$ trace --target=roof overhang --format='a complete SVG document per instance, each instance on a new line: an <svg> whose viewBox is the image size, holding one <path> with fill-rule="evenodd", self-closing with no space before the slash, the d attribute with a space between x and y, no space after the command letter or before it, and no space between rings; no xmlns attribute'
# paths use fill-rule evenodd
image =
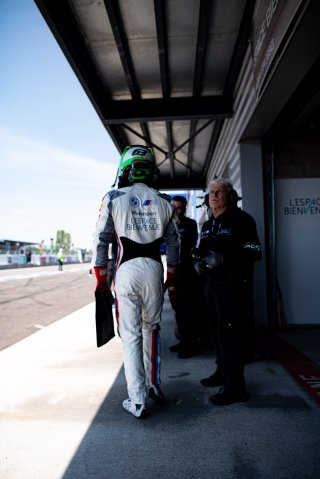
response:
<svg viewBox="0 0 320 479"><path fill-rule="evenodd" d="M255 0L188 0L165 1L161 0L139 0L132 2L125 0L66 0L62 2L54 0L34 0L75 72L111 138L120 152L128 145L142 143L153 147L160 172L159 188L168 189L205 188L207 181L207 173L225 119L233 116L233 94L235 85L248 44Z"/></svg>

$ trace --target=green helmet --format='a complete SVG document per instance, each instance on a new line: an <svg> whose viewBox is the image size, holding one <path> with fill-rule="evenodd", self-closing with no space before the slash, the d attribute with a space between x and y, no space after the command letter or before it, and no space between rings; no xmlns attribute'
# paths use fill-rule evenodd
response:
<svg viewBox="0 0 320 479"><path fill-rule="evenodd" d="M155 172L155 157L152 149L148 147L140 145L135 145L126 147L120 159L120 167L121 175L128 175L128 182L148 182L152 180Z"/></svg>

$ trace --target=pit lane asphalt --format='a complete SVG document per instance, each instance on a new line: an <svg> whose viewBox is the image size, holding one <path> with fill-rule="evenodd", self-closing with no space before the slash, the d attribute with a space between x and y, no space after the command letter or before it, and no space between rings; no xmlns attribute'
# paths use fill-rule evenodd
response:
<svg viewBox="0 0 320 479"><path fill-rule="evenodd" d="M89 273L90 264L65 264L61 273L56 266L47 266L20 268L0 270L0 325L1 329L0 344L0 350L9 346L80 308L92 302L94 295L95 280Z"/></svg>
<svg viewBox="0 0 320 479"><path fill-rule="evenodd" d="M193 358L181 360L167 348L175 343L172 310L166 297L162 323L162 387L167 400L162 406L149 402L151 413L148 419L140 421L122 410L121 401L127 397L120 342L116 338L98 350L95 344L94 303L90 304L50 324L0 352L0 381L2 385L0 399L0 477L7 479L143 479L153 476L166 479L320 479L320 408L278 363L270 354L246 367L246 374L250 401L223 407L213 407L208 398L216 389L205 389L199 383L199 379L212 373L214 354L208 350Z"/></svg>

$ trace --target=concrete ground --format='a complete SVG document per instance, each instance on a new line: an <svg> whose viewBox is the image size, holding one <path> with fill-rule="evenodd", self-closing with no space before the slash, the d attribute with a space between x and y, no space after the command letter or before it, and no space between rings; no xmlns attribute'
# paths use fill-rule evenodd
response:
<svg viewBox="0 0 320 479"><path fill-rule="evenodd" d="M123 410L120 403L127 397L122 361L121 344L116 338L98 350L95 344L94 303L90 304L22 340L0 352L0 378L1 384L0 407L0 477L4 479L107 479L173 478L186 479L320 479L320 405L304 391L268 352L263 358L247 366L246 374L250 398L249 402L223 407L214 407L209 401L209 396L217 389L206 389L199 384L199 379L213 372L214 355L209 350L193 358L182 360L168 350L169 346L175 343L171 307L166 301L162 320L162 388L166 396L166 402L163 406L150 404L151 414L147 420L138 420Z"/></svg>

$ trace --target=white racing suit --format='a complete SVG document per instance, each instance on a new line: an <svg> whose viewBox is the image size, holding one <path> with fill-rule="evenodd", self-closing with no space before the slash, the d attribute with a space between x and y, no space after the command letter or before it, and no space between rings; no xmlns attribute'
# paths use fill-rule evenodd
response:
<svg viewBox="0 0 320 479"><path fill-rule="evenodd" d="M106 266L108 262L108 247L115 235L118 243L118 249L115 272L114 289L116 298L117 320L123 348L124 365L129 397L133 403L145 405L146 393L150 385L160 385L160 322L163 303L163 270L160 254L160 247L164 237L167 245L167 263L174 265L179 263L180 245L179 236L173 220L174 208L170 197L155 190L142 183L136 183L131 186L108 192L102 202L94 236L93 259L95 266L100 267Z"/></svg>

